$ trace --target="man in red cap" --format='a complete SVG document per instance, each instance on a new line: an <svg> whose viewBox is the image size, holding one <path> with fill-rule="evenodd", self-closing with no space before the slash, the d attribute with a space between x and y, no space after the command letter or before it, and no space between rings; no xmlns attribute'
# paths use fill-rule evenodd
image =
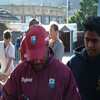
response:
<svg viewBox="0 0 100 100"><path fill-rule="evenodd" d="M69 68L64 64L54 57L53 51L49 48L48 43L48 37L46 31L42 26L38 25L33 25L32 28L31 26L27 32L25 41L26 43L26 48L27 58L27 62L25 59L24 61L19 63L16 67L7 81L3 87L2 92L2 100L23 100L23 98L26 100L81 100L80 97L80 96L76 83L72 74Z"/></svg>

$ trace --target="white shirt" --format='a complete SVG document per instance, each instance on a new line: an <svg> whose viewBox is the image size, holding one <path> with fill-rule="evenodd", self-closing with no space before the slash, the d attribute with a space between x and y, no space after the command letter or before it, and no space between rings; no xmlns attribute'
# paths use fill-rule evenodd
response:
<svg viewBox="0 0 100 100"><path fill-rule="evenodd" d="M0 59L1 67L0 72L3 73L4 73L4 71L6 68L7 64L9 60L9 57L13 57L14 59L15 55L15 49L12 43L10 42L8 46L5 48L4 47L4 41L0 41ZM10 74L13 70L14 68L13 61L12 59L11 65L10 65L8 70L7 73L8 74Z"/></svg>

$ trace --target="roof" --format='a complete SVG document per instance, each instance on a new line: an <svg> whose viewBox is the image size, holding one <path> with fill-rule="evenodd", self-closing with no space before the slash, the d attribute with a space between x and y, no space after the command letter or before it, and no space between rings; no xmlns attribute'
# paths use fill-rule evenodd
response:
<svg viewBox="0 0 100 100"><path fill-rule="evenodd" d="M66 0L0 0L0 5L12 5L10 4L20 5L24 4L25 5L40 5L49 6L51 4L53 6L62 6L63 4L66 5Z"/></svg>
<svg viewBox="0 0 100 100"><path fill-rule="evenodd" d="M45 6L49 6L51 3L51 6L58 7L66 6L67 4L67 0L0 0L0 5L12 5L10 4L19 5L24 5L22 4L26 5L30 5L43 6L44 5ZM75 10L79 9L79 2L84 0L70 0L71 6L75 8L73 9L77 9Z"/></svg>
<svg viewBox="0 0 100 100"><path fill-rule="evenodd" d="M0 8L0 21L4 21L2 20L7 21L20 21L17 17L6 11L1 7Z"/></svg>
<svg viewBox="0 0 100 100"><path fill-rule="evenodd" d="M66 31L70 31L70 29L68 27L64 25L64 26L59 30L63 32Z"/></svg>

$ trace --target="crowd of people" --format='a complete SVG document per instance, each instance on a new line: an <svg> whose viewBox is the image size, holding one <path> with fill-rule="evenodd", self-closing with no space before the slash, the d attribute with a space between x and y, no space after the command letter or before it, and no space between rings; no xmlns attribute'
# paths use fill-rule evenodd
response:
<svg viewBox="0 0 100 100"><path fill-rule="evenodd" d="M34 18L30 19L29 24L29 28L26 33L23 37L24 32L21 32L21 36L20 40L19 47L16 46L17 50L21 51L20 52L20 61L14 68L13 63L13 59L15 56L15 49L12 43L10 42L11 38L11 32L8 30L4 31L3 36L4 40L0 42L0 62L1 66L0 71L0 90L2 94L1 95L1 100L52 100L100 100L100 72L99 68L100 62L100 27L100 17L93 16L89 17L88 17L84 23L84 45L77 48L75 48L74 53L75 53L65 65L62 61L62 58L64 54L64 47L63 43L59 38L57 34L59 34L59 27L57 23L55 22L50 23L50 31L48 35L46 31L40 24L39 21Z"/></svg>

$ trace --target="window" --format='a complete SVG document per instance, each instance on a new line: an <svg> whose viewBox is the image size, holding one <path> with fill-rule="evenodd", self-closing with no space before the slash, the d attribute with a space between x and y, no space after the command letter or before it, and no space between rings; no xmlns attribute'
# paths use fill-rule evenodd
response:
<svg viewBox="0 0 100 100"><path fill-rule="evenodd" d="M56 21L56 16L52 16L52 21Z"/></svg>
<svg viewBox="0 0 100 100"><path fill-rule="evenodd" d="M25 16L25 22L28 23L29 23L29 20L33 17L31 16Z"/></svg>
<svg viewBox="0 0 100 100"><path fill-rule="evenodd" d="M58 23L61 24L62 22L62 17L60 15L58 18Z"/></svg>
<svg viewBox="0 0 100 100"><path fill-rule="evenodd" d="M44 16L44 24L49 24L49 16Z"/></svg>
<svg viewBox="0 0 100 100"><path fill-rule="evenodd" d="M36 15L35 18L41 23L42 22L41 17L42 16Z"/></svg>

